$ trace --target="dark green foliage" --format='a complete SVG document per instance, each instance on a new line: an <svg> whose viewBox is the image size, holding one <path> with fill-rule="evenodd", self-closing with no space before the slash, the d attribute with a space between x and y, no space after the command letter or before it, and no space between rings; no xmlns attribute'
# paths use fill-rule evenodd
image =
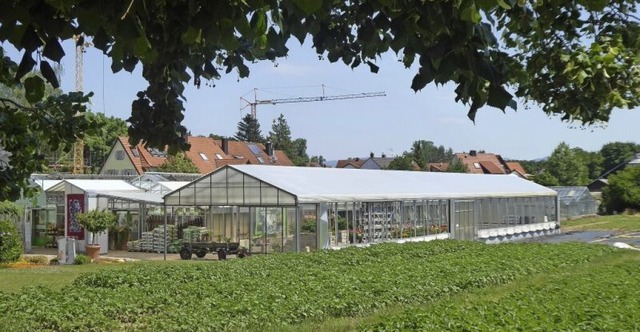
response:
<svg viewBox="0 0 640 332"><path fill-rule="evenodd" d="M162 172L177 173L199 173L200 171L196 166L191 159L187 158L184 153L178 153L172 156L169 156L166 162L158 167L158 171Z"/></svg>
<svg viewBox="0 0 640 332"><path fill-rule="evenodd" d="M603 159L603 168L605 172L613 171L613 173L622 169L620 166L625 162L629 161L633 156L635 152L640 152L640 145L630 142L612 142L606 144L601 148L600 153ZM614 168L619 167L618 170Z"/></svg>
<svg viewBox="0 0 640 332"><path fill-rule="evenodd" d="M558 186L560 185L558 179L554 177L551 173L545 170L533 176L532 180L537 183L544 186Z"/></svg>
<svg viewBox="0 0 640 332"><path fill-rule="evenodd" d="M459 159L457 158L453 158L451 162L449 164L445 172L462 173L467 173L468 171L468 166Z"/></svg>
<svg viewBox="0 0 640 332"><path fill-rule="evenodd" d="M504 111L517 105L512 94L540 107L547 114L560 115L563 120L592 124L607 121L613 108L633 109L640 104L639 46L640 27L636 15L636 1L625 0L599 1L579 1L559 0L549 4L538 1L424 1L420 0L326 1L297 0L197 1L170 0L164 1L7 1L0 16L0 43L6 43L22 51L13 59L5 56L0 47L0 84L13 87L32 70L39 68L42 75L24 81L25 96L31 106L17 105L11 100L0 101L0 139L8 152L13 153L12 169L0 172L0 199L17 196L28 175L42 170L39 146L69 151L73 142L87 130L86 119L74 115L85 112L86 95L71 93L44 100L45 80L53 87L58 85L51 63L60 61L65 56L60 44L79 35L79 45L86 39L110 58L112 72L139 70L149 85L133 97L129 134L131 145L144 141L148 147L163 149L168 145L170 154L189 148L184 125L184 91L187 83L201 87L201 81L221 78L222 73L235 75L239 79L249 76L248 64L262 60L273 61L288 55L287 43L291 38L313 47L320 58L342 63L352 68L366 64L373 73L383 70L375 62L382 54L393 51L405 67L415 71L410 87L417 92L429 84L454 84L456 101L465 104L472 121L481 107L490 106ZM260 142L256 137L245 139Z"/></svg>
<svg viewBox="0 0 640 332"><path fill-rule="evenodd" d="M307 153L307 140L303 138L297 138L292 141L292 148L288 155L291 160L295 166L306 166L309 161L309 157Z"/></svg>
<svg viewBox="0 0 640 332"><path fill-rule="evenodd" d="M589 181L587 172L588 172L584 162L566 143L562 142L556 148L551 155L546 163L546 167L545 171L555 178L560 186L582 186L588 184Z"/></svg>
<svg viewBox="0 0 640 332"><path fill-rule="evenodd" d="M18 229L13 221L4 220L0 220L0 263L9 263L14 262L20 259L20 257L23 252L23 246L22 239L19 233Z"/></svg>
<svg viewBox="0 0 640 332"><path fill-rule="evenodd" d="M627 209L631 209L636 211L640 211L640 167L637 166L633 167L628 167L616 174L612 175L608 178L608 185L604 187L602 194L602 201L601 209L603 209L605 213L621 213Z"/></svg>
<svg viewBox="0 0 640 332"><path fill-rule="evenodd" d="M235 139L239 141L249 142L262 143L264 140L261 133L260 126L259 122L248 113L238 124L238 129L235 135Z"/></svg>
<svg viewBox="0 0 640 332"><path fill-rule="evenodd" d="M107 117L102 113L86 112L87 119L92 122L92 126L87 132L83 140L85 151L86 166L89 167L88 171L92 173L97 173L108 156L111 148L118 137L127 135L127 125L124 120L114 117Z"/></svg>
<svg viewBox="0 0 640 332"><path fill-rule="evenodd" d="M73 263L75 265L81 265L90 264L92 261L90 257L86 255L80 254L76 256Z"/></svg>
<svg viewBox="0 0 640 332"><path fill-rule="evenodd" d="M0 201L0 216L9 216L14 218L18 218L23 215L24 209L24 208L18 204L14 202L8 201L4 200L6 201Z"/></svg>
<svg viewBox="0 0 640 332"><path fill-rule="evenodd" d="M413 143L410 153L414 161L420 169L424 169L428 163L447 163L451 162L454 156L454 151L450 148L446 148L442 145L436 146L433 142L424 140L418 140Z"/></svg>
<svg viewBox="0 0 640 332"><path fill-rule="evenodd" d="M414 162L412 156L408 154L402 154L404 155L395 157L393 161L388 165L388 169L391 170L414 170L418 166L414 164Z"/></svg>

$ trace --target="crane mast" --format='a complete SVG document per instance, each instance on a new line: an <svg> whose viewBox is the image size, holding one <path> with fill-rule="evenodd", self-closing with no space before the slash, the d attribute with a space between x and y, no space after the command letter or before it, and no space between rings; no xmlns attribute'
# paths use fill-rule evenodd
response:
<svg viewBox="0 0 640 332"><path fill-rule="evenodd" d="M80 35L75 35L74 40L76 44L75 61L75 91L78 92L83 91L83 59L85 48L91 44L84 42L84 36ZM85 164L84 161L84 143L82 139L75 141L73 148L73 159L72 174L80 174L84 173Z"/></svg>
<svg viewBox="0 0 640 332"><path fill-rule="evenodd" d="M257 117L257 105L272 105L290 103L301 103L323 101L354 99L374 97L382 97L386 96L386 92L368 92L348 94L338 95L332 95L326 96L324 93L324 84L323 87L323 92L321 96L297 97L270 99L263 99L261 100L257 99L257 89L253 89L254 95L254 100L250 101L242 97L240 99L246 103L246 105L240 109L244 109L250 106L251 115L255 120Z"/></svg>

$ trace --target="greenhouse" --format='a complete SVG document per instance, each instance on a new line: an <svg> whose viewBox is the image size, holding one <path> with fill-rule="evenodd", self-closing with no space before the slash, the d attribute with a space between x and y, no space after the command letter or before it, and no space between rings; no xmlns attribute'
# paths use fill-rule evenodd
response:
<svg viewBox="0 0 640 332"><path fill-rule="evenodd" d="M558 193L559 207L560 212L559 215L561 220L564 220L576 217L596 214L598 209L598 204L587 187L583 186L563 186L559 187L549 187Z"/></svg>
<svg viewBox="0 0 640 332"><path fill-rule="evenodd" d="M479 175L473 174L297 167L268 167L256 165L228 165L202 177L164 196L164 202L168 211L190 207L188 222L197 221L209 240L237 243L254 253L291 252L385 242L424 241L447 238L496 242L555 233L559 227L557 195L555 191L513 175ZM172 220L170 222L179 225L184 221Z"/></svg>

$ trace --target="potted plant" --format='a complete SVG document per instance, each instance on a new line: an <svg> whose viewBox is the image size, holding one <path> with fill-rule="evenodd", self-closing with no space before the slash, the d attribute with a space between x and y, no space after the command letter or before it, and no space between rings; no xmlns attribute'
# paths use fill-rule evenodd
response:
<svg viewBox="0 0 640 332"><path fill-rule="evenodd" d="M98 259L100 251L100 246L97 242L97 235L103 233L115 224L117 220L117 216L114 214L105 210L93 210L93 211L76 214L76 219L81 226L90 233L90 240L87 245L85 245L87 255L93 259Z"/></svg>

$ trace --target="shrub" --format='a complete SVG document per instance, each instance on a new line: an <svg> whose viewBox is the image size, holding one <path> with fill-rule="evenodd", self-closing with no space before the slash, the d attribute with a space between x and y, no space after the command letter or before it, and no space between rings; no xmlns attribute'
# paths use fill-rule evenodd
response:
<svg viewBox="0 0 640 332"><path fill-rule="evenodd" d="M49 265L59 265L59 261L58 258L54 258L49 261Z"/></svg>
<svg viewBox="0 0 640 332"><path fill-rule="evenodd" d="M21 237L17 228L13 221L4 221L0 221L0 263L9 263L18 261L23 251L23 246Z"/></svg>
<svg viewBox="0 0 640 332"><path fill-rule="evenodd" d="M76 256L74 261L74 265L82 265L89 264L91 263L91 259L89 256L81 254L80 254Z"/></svg>
<svg viewBox="0 0 640 332"><path fill-rule="evenodd" d="M31 264L40 265L47 265L48 263L48 261L47 257L43 256L24 256L23 259L27 262Z"/></svg>

